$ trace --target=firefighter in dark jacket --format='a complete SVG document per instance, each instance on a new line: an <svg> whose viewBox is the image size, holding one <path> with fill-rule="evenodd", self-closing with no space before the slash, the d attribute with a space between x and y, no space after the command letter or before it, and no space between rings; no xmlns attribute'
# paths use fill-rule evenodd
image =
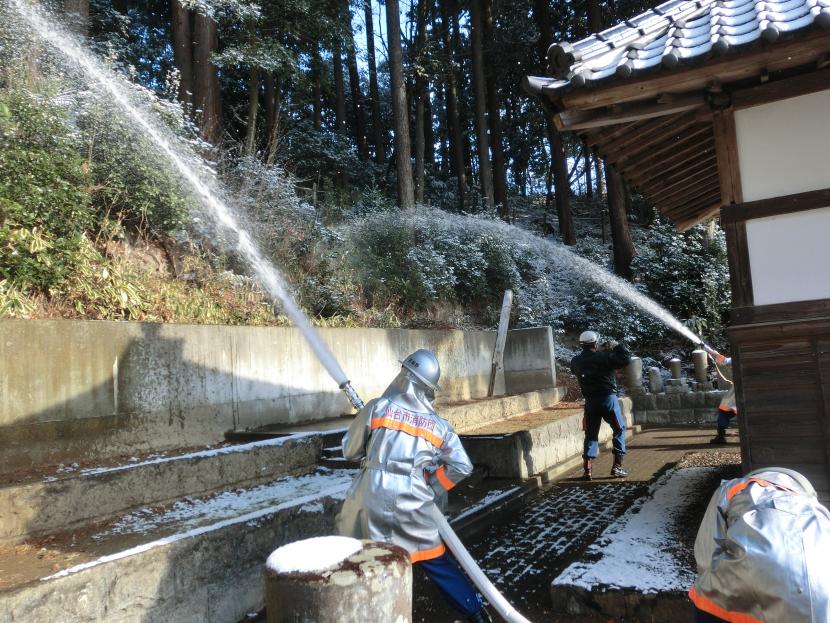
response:
<svg viewBox="0 0 830 623"><path fill-rule="evenodd" d="M577 378L585 400L584 415L584 425L585 433L583 459L584 479L591 480L593 462L599 451L598 437L601 424L604 419L613 429L613 446L614 462L610 476L615 477L626 477L627 473L622 466L623 457L626 453L625 440L625 420L616 394L617 390L615 371L628 365L631 354L623 345L613 341L607 342L604 350L598 351L599 335L593 331L585 331L578 338L583 351L571 360L571 371Z"/></svg>

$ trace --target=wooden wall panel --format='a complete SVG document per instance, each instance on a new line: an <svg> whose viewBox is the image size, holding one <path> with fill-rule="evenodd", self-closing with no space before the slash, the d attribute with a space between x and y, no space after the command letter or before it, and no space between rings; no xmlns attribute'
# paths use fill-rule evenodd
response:
<svg viewBox="0 0 830 623"><path fill-rule="evenodd" d="M784 322L739 325L730 330L733 351L744 469L749 470L771 466L789 467L802 472L808 477L826 501L830 501L830 325L826 319L800 320L792 317Z"/></svg>

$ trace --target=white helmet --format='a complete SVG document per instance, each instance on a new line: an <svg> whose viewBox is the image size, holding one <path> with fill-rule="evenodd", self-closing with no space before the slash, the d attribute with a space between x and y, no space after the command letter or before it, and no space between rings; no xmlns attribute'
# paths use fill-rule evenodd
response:
<svg viewBox="0 0 830 623"><path fill-rule="evenodd" d="M440 377L440 366L438 360L432 352L424 349L419 349L400 362L403 368L405 368L426 385L431 391L440 391L438 381Z"/></svg>
<svg viewBox="0 0 830 623"><path fill-rule="evenodd" d="M589 330L581 333L579 337L579 341L580 345L585 346L589 346L595 344L599 341L599 334L594 331Z"/></svg>

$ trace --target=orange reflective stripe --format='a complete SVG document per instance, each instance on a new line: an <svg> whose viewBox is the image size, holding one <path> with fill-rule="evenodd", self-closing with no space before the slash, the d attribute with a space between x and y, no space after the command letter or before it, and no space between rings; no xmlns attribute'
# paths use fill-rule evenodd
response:
<svg viewBox="0 0 830 623"><path fill-rule="evenodd" d="M698 609L708 613L731 623L763 623L762 621L750 615L742 613L727 610L705 597L697 593L694 584L689 591L688 596Z"/></svg>
<svg viewBox="0 0 830 623"><path fill-rule="evenodd" d="M726 358L725 356L719 353L718 352L716 362L718 365L722 365L725 362Z"/></svg>
<svg viewBox="0 0 830 623"><path fill-rule="evenodd" d="M446 552L446 548L444 544L442 544L434 548L427 550L421 550L410 553L410 558L412 563L419 562L436 558L442 555Z"/></svg>
<svg viewBox="0 0 830 623"><path fill-rule="evenodd" d="M447 477L444 466L440 466L438 470L436 470L435 474L442 486L448 491L456 485Z"/></svg>
<svg viewBox="0 0 830 623"><path fill-rule="evenodd" d="M726 500L731 500L736 495L748 487L751 483L756 483L764 487L773 487L791 493L797 493L796 491L778 484L758 478L751 478L734 485L727 491Z"/></svg>
<svg viewBox="0 0 830 623"><path fill-rule="evenodd" d="M722 405L718 407L720 411L721 411L729 413L737 413L737 408L735 407L726 407Z"/></svg>
<svg viewBox="0 0 830 623"><path fill-rule="evenodd" d="M401 431L411 435L425 439L437 448L441 447L443 442L442 438L434 434L430 431L386 417L372 419L371 426L372 430L382 427L387 429Z"/></svg>

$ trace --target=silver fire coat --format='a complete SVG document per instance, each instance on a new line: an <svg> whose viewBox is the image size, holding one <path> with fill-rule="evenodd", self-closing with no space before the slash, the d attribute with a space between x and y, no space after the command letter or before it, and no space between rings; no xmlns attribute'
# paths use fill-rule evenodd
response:
<svg viewBox="0 0 830 623"><path fill-rule="evenodd" d="M688 595L698 608L723 620L744 623L825 623L830 621L830 512L789 476L771 468L746 477L723 482L711 499L697 536L694 549L698 574Z"/></svg>
<svg viewBox="0 0 830 623"><path fill-rule="evenodd" d="M733 413L737 413L735 389L732 367L732 357L722 357L715 361L716 370L721 379L729 385L728 390L721 399L719 410Z"/></svg>
<svg viewBox="0 0 830 623"><path fill-rule="evenodd" d="M413 562L432 559L443 554L445 549L430 513L436 496L443 494L472 472L472 465L451 425L436 414L433 405L434 395L409 372L403 369L380 399L373 399L357 414L342 442L344 456L350 460L362 459L361 467L352 484L337 520L337 531L342 535L393 543L409 551Z"/></svg>

